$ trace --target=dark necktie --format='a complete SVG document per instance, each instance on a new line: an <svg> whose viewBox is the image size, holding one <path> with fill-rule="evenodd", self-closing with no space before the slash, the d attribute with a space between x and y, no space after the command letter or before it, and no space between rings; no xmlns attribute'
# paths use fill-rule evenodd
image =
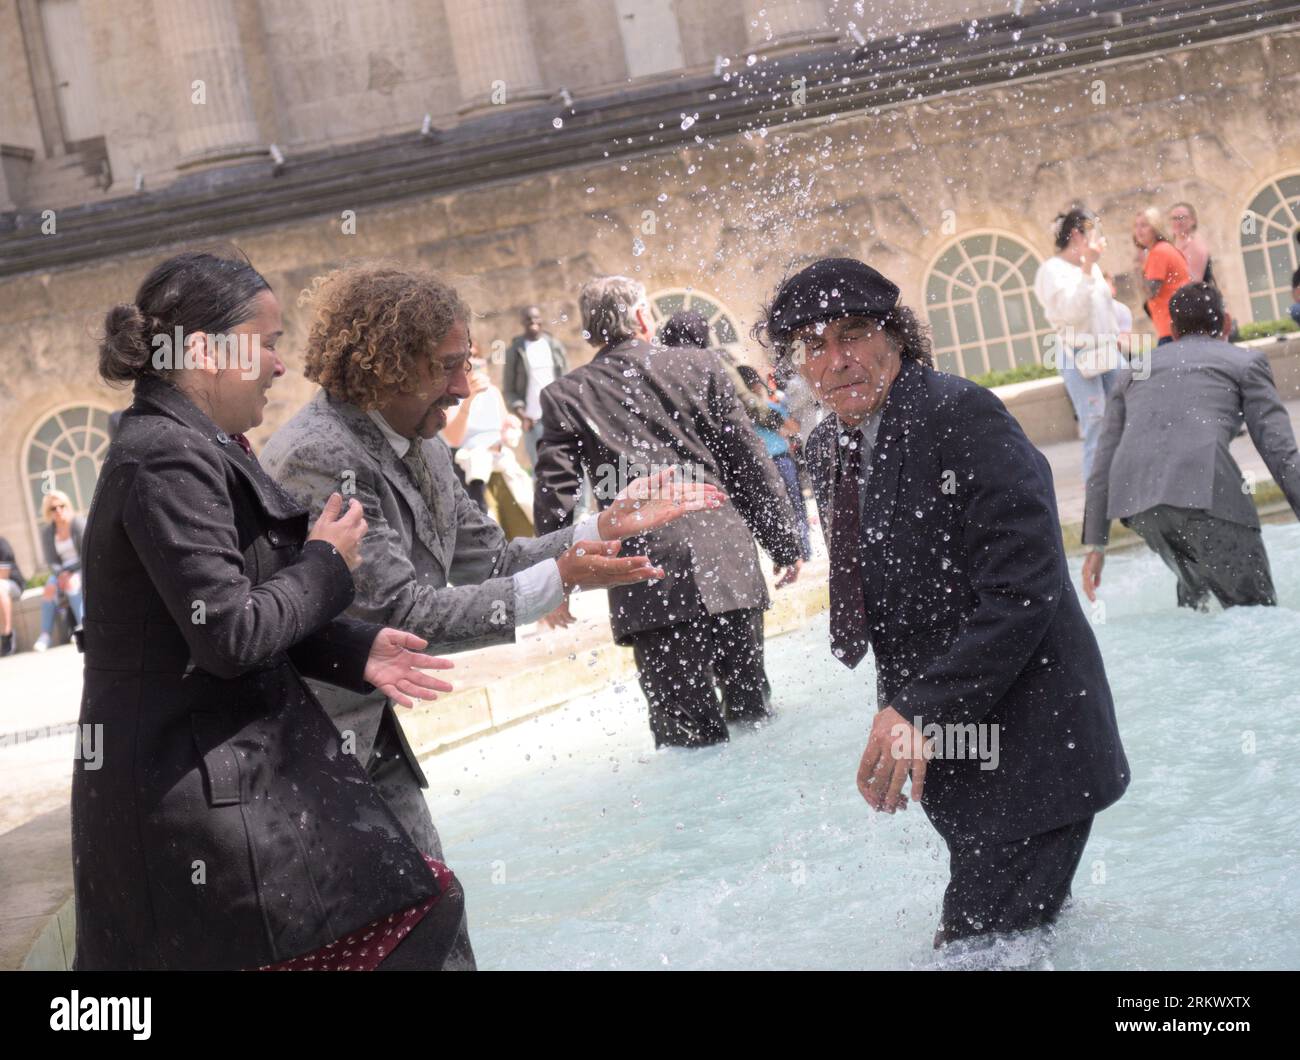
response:
<svg viewBox="0 0 1300 1060"><path fill-rule="evenodd" d="M243 433L231 435L232 439L244 450L246 454L252 458L253 454L250 442Z"/></svg>
<svg viewBox="0 0 1300 1060"><path fill-rule="evenodd" d="M430 514L436 514L435 499L432 476L420 439L416 438L409 446L407 452L402 459L411 475Z"/></svg>
<svg viewBox="0 0 1300 1060"><path fill-rule="evenodd" d="M861 487L863 444L861 433L854 431L845 436L849 440L841 448L837 462L840 469L835 485L832 515L832 535L829 578L831 643L834 654L848 667L854 668L865 655L869 644L861 555Z"/></svg>

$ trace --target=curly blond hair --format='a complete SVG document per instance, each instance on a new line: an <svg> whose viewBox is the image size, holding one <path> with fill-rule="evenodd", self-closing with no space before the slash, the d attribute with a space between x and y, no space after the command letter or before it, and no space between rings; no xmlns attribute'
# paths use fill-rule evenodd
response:
<svg viewBox="0 0 1300 1060"><path fill-rule="evenodd" d="M378 408L394 392L411 393L416 385L415 371L420 362L431 366L437 383L443 367L432 355L457 321L468 322L471 311L453 287L431 272L392 264L370 262L347 265L314 279L299 301L313 304L315 312L306 344L305 375L337 400L346 401L366 411Z"/></svg>

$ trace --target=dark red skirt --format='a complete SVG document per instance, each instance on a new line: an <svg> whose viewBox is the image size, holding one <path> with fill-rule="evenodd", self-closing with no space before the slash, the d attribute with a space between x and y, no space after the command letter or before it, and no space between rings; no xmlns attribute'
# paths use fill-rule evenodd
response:
<svg viewBox="0 0 1300 1060"><path fill-rule="evenodd" d="M424 858L439 884L439 893L419 904L404 911L390 915L312 952L272 964L259 967L258 971L374 971L451 887L454 877L448 867L425 854Z"/></svg>

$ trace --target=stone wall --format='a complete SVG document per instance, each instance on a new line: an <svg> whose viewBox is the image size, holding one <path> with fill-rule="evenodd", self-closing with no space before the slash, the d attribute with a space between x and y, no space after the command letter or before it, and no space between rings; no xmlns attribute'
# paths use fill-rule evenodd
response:
<svg viewBox="0 0 1300 1060"><path fill-rule="evenodd" d="M1129 222L1138 206L1187 198L1196 203L1230 305L1242 302L1245 282L1235 237L1240 212L1262 183L1300 167L1292 117L1300 101L1300 30L1193 49L884 111L702 142L680 150L359 211L354 236L333 215L247 232L231 217L232 238L270 279L286 309L289 376L275 385L266 425L253 434L258 444L311 394L297 367L308 314L295 300L314 275L346 260L382 257L433 268L456 278L477 313L472 329L484 352L515 335L519 308L536 301L578 362L587 358L576 317L576 291L593 274L618 271L639 277L652 290L692 287L721 301L745 332L781 275L809 258L831 254L861 255L901 284L906 302L921 307L925 275L951 239L989 228L1011 234L1044 256L1050 252L1049 220L1074 197L1103 212L1112 241L1103 265L1119 275L1130 269ZM34 569L35 541L18 471L24 440L52 407L80 400L119 408L127 399L94 381L95 333L107 307L129 298L148 267L174 249L161 231L156 253L0 281L0 354L6 369L0 391L0 490L12 500L0 509L0 531L14 543L24 568ZM1105 83L1105 103L1094 103L1097 82ZM951 211L956 231L944 230L945 211Z"/></svg>

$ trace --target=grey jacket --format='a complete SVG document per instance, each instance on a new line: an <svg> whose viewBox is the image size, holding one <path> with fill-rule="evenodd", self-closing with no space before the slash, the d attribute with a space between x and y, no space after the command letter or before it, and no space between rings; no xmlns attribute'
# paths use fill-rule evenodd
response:
<svg viewBox="0 0 1300 1060"><path fill-rule="evenodd" d="M500 526L481 511L455 476L449 449L440 438L423 441L437 492L435 511L428 510L408 470L371 418L353 405L333 401L320 392L272 436L260 458L270 474L317 518L332 491L361 501L369 528L362 544L362 565L353 573L358 595L348 614L414 632L430 641L429 652L467 650L514 641L515 607L512 574L561 553L571 544L571 528L540 538L518 538L508 543Z"/></svg>
<svg viewBox="0 0 1300 1060"><path fill-rule="evenodd" d="M332 491L362 502L368 527L361 549L361 564L353 574L357 594L347 616L411 631L429 641L428 653L441 655L515 640L516 605L512 574L567 550L574 530L565 529L541 538L518 538L508 543L499 525L481 512L454 474L449 448L438 438L422 442L437 491L435 509L431 513L407 469L376 424L362 410L320 392L271 437L260 457L265 469L316 518ZM385 700L377 694L364 702L341 690L312 686L339 727L356 732L358 755L366 762Z"/></svg>
<svg viewBox="0 0 1300 1060"><path fill-rule="evenodd" d="M570 524L585 476L592 484L600 508L608 507L616 489L629 478L675 464L694 470L697 480L722 486L729 498L720 509L692 513L676 522L624 541L627 555L646 555L666 571L664 580L609 589L611 627L616 643L630 644L637 633L668 627L701 615L768 607L769 599L754 541L757 537L778 567L791 566L800 556L793 510L777 469L744 414L717 352L695 348L664 348L633 339L604 347L591 361L544 388L541 395L544 428L535 475L534 522L540 532Z"/></svg>
<svg viewBox="0 0 1300 1060"><path fill-rule="evenodd" d="M1161 505L1200 510L1238 524L1255 527L1260 524L1250 490L1228 447L1244 420L1257 450L1294 511L1300 516L1300 458L1290 420L1276 388L1267 358L1263 350L1240 348L1220 339L1195 335L1155 348L1149 378L1135 378L1131 370L1122 371L1108 400L1102 433L1087 486L1082 542L1105 546L1112 518L1124 518Z"/></svg>

